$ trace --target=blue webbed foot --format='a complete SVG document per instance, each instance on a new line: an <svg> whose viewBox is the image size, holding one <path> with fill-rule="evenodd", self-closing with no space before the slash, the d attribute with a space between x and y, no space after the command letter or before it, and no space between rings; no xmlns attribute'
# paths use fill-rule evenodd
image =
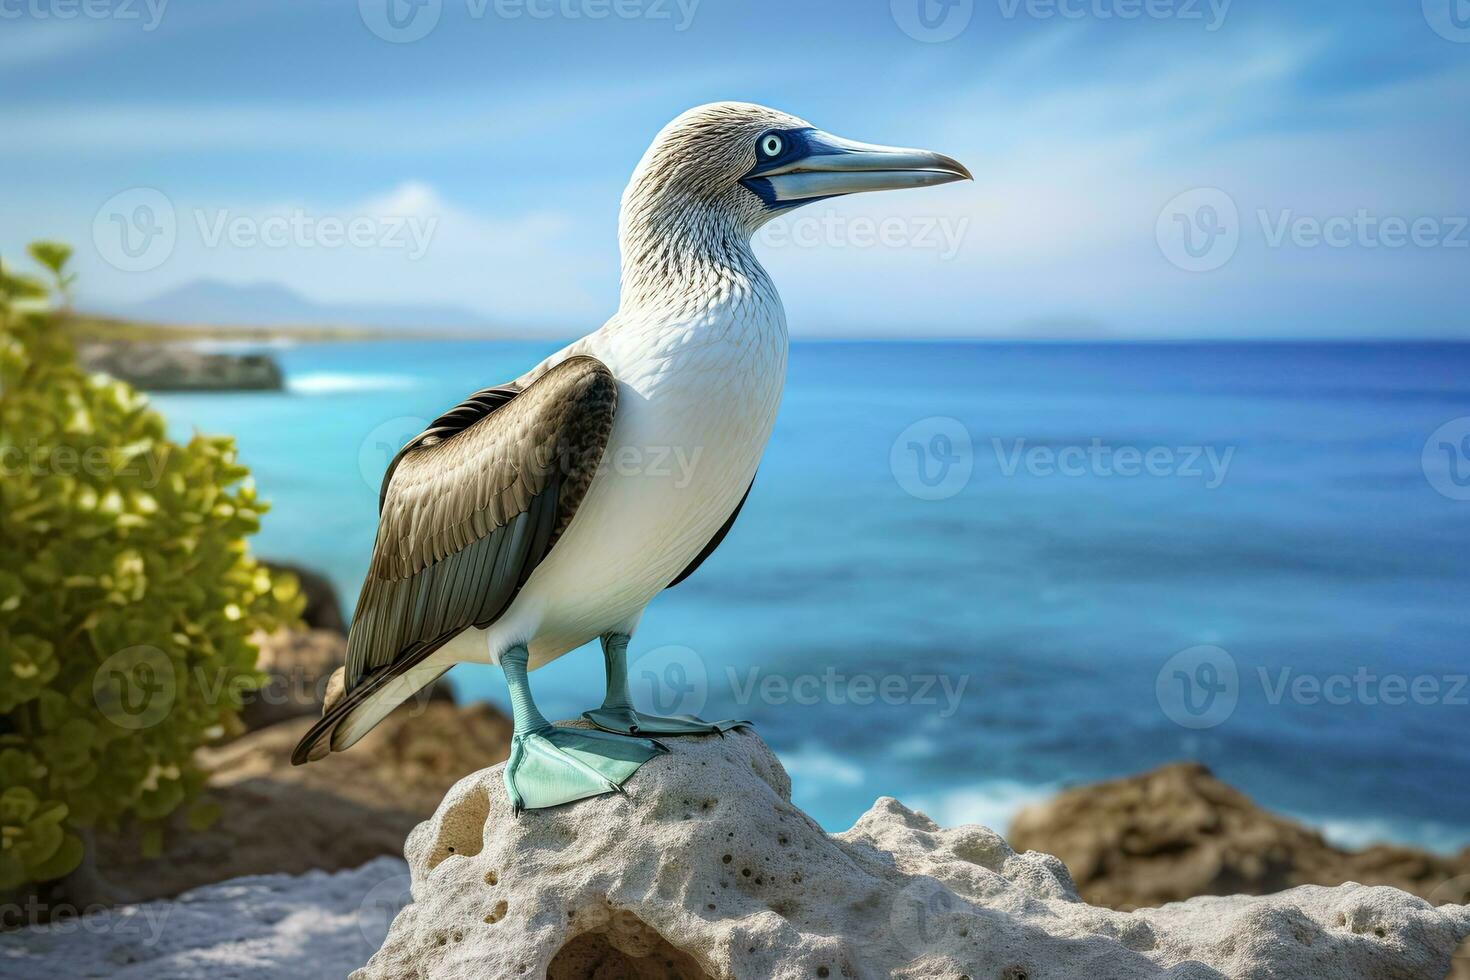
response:
<svg viewBox="0 0 1470 980"><path fill-rule="evenodd" d="M549 807L610 793L622 792L622 786L645 762L669 750L652 739L624 737L594 730L548 726L513 735L510 756L505 769L505 783L515 812Z"/></svg>
<svg viewBox="0 0 1470 980"><path fill-rule="evenodd" d="M720 734L743 727L749 727L751 723L745 720L727 720L707 721L692 715L659 716L640 712L629 705L606 705L583 714L585 719L604 731L633 736L668 736Z"/></svg>

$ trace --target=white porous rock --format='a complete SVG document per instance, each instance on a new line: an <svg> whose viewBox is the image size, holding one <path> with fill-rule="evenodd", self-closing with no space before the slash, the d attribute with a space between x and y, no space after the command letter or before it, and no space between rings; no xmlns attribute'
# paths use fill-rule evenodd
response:
<svg viewBox="0 0 1470 980"><path fill-rule="evenodd" d="M331 873L315 871L299 876L280 874L242 877L201 887L168 900L103 908L49 909L87 914L0 933L0 976L7 980L314 980L343 977L362 964L381 943L392 917L408 898L409 873L401 860L382 856L356 869ZM7 919L34 917L45 908L11 905Z"/></svg>
<svg viewBox="0 0 1470 980"><path fill-rule="evenodd" d="M1460 940L1470 933L1470 906L1441 906L1386 887L1303 887L1269 897L1204 898L1129 914L1088 906L1079 899L1067 869L1057 858L1035 852L1016 854L996 832L976 825L945 829L889 797L880 799L848 832L829 835L791 802L789 776L761 739L750 732L666 740L673 752L647 763L624 787L628 793L512 816L500 765L468 776L451 789L433 818L415 828L406 846L414 900L397 915L380 950L353 980L460 978L880 978L1022 980L1139 978L1345 980L1441 980Z"/></svg>

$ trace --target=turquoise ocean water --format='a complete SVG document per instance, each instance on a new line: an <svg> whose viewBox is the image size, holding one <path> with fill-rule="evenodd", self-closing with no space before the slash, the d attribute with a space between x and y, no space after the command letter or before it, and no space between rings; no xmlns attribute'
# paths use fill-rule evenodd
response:
<svg viewBox="0 0 1470 980"><path fill-rule="evenodd" d="M654 601L633 644L635 679L645 706L751 719L794 773L797 801L829 828L845 828L879 795L894 795L947 823L979 821L1003 828L1014 808L1068 783L1129 774L1172 759L1197 758L1265 804L1312 821L1343 843L1389 838L1449 849L1470 841L1470 499L1470 422L1470 346L1443 344L1082 344L800 343L793 347L786 398L755 489L735 530L698 575ZM472 390L516 376L557 343L391 342L281 347L288 393L156 396L177 435L196 429L234 433L272 509L254 546L259 554L322 568L352 603L373 542L377 482L393 450L425 421ZM601 699L601 657L592 645L532 675L546 714L571 717ZM451 674L460 696L506 703L498 670L467 664Z"/></svg>

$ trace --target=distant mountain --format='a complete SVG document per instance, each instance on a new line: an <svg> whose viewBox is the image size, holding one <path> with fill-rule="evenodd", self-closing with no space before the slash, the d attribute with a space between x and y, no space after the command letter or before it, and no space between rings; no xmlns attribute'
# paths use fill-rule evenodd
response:
<svg viewBox="0 0 1470 980"><path fill-rule="evenodd" d="M233 284L215 280L197 280L142 301L99 308L94 307L88 311L131 320L178 324L279 327L305 326L358 327L423 330L488 331L492 326L484 315L453 306L409 306L354 304L319 304L284 286L275 283Z"/></svg>

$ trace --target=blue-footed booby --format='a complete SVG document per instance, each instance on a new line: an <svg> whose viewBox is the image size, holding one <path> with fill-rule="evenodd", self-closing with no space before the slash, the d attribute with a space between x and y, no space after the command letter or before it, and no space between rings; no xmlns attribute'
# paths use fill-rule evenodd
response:
<svg viewBox="0 0 1470 980"><path fill-rule="evenodd" d="M782 396L788 349L787 321L776 289L751 250L752 235L768 220L802 204L855 192L938 185L971 177L958 161L934 152L857 143L822 132L801 119L758 105L726 102L693 108L665 126L639 162L623 196L618 228L622 265L620 307L604 325L508 383L481 390L437 419L396 454L382 483L376 542L350 630L346 663L332 683L322 717L292 754L298 764L349 748L390 711L457 663L492 661L504 669L515 725L504 779L516 813L613 792L663 747L657 736L716 733L742 723L652 716L632 706L627 683L627 647L650 600L692 574L726 536L752 486ZM596 728L554 727L534 704L526 674L599 637L607 676L604 703L585 716ZM672 454L691 464L679 470L650 464Z"/></svg>

